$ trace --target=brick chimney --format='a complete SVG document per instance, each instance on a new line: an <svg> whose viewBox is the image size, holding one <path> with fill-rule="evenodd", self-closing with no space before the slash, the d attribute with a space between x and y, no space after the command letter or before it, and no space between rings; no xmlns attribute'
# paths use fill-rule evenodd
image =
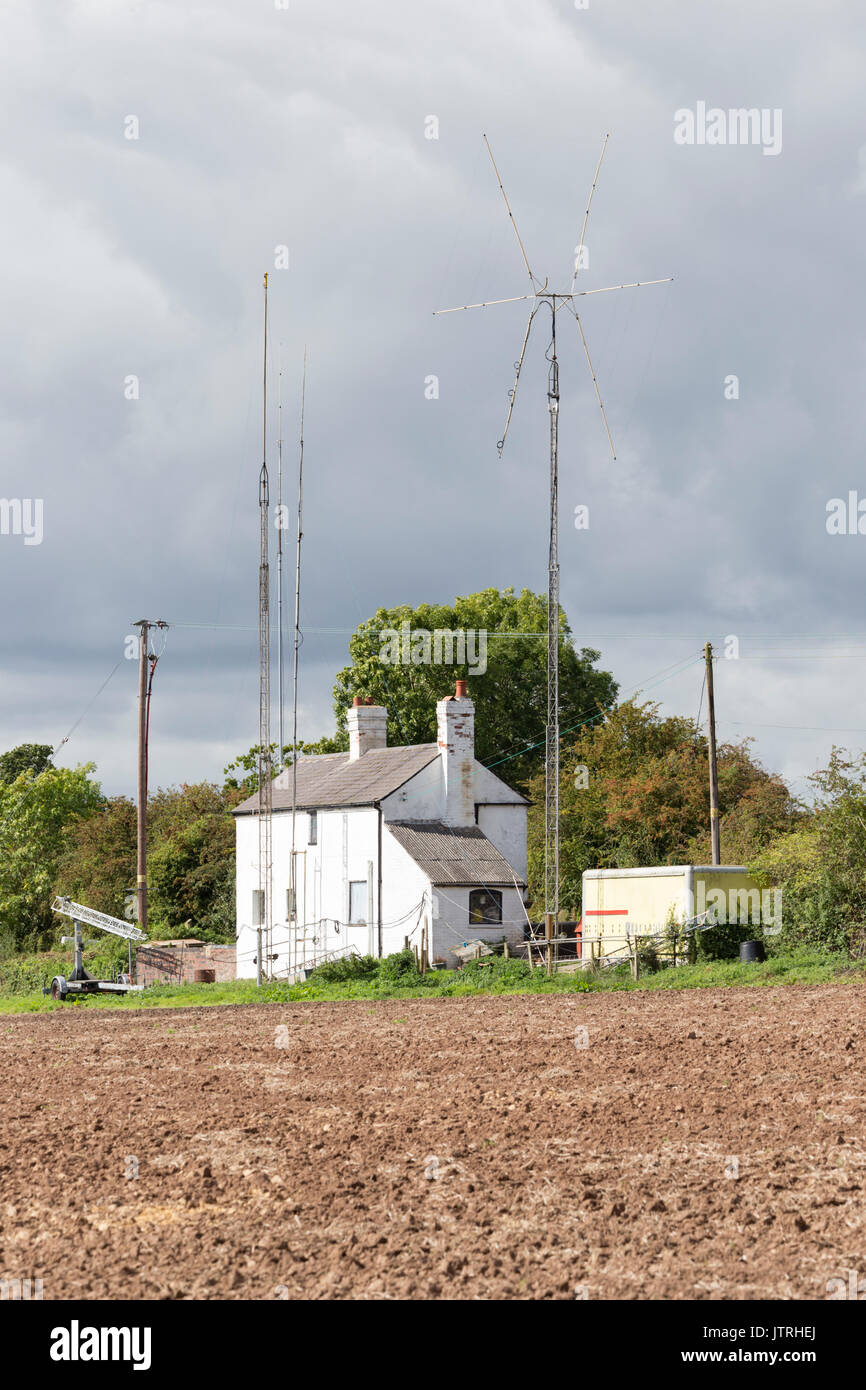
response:
<svg viewBox="0 0 866 1390"><path fill-rule="evenodd" d="M387 745L387 711L384 707L375 705L372 700L355 695L352 706L347 713L350 748L350 760L356 760L365 753L379 749L384 749Z"/></svg>
<svg viewBox="0 0 866 1390"><path fill-rule="evenodd" d="M443 766L445 790L445 822L450 825L474 825L475 819L473 766L474 758L474 702L467 696L465 680L457 680L455 694L437 702L437 724L438 744Z"/></svg>

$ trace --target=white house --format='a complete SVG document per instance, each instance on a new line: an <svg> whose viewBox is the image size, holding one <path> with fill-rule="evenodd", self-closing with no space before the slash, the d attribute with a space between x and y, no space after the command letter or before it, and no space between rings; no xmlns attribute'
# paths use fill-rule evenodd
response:
<svg viewBox="0 0 866 1390"><path fill-rule="evenodd" d="M452 949L469 940L523 940L527 801L474 758L474 705L460 680L455 694L437 702L437 743L387 747L387 710L356 698L348 714L350 752L300 757L296 770L295 859L296 918L291 905L292 769L283 770L273 781L272 882L273 974L282 975L344 948L379 957L401 950L406 936L418 946L422 927L427 922L430 959L456 964ZM257 925L266 920L259 880L259 809L257 793L236 808L238 977L255 976Z"/></svg>

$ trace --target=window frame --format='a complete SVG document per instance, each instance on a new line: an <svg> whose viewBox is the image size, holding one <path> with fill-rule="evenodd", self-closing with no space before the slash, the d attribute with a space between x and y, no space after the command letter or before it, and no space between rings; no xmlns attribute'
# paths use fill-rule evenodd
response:
<svg viewBox="0 0 866 1390"><path fill-rule="evenodd" d="M502 926L503 912L502 890L479 887L469 890L468 920L470 926ZM492 905L499 913L495 919L485 916L473 917L473 911L478 909L473 907L473 899L482 895L491 901Z"/></svg>
<svg viewBox="0 0 866 1390"><path fill-rule="evenodd" d="M368 904L368 879L361 880L349 880L349 925L359 926L361 925L368 926L367 916ZM363 890L362 917L353 917L353 889Z"/></svg>

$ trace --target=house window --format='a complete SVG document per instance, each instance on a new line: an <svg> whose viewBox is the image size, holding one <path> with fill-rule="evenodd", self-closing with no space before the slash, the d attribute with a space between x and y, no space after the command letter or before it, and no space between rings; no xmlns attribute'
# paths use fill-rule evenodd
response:
<svg viewBox="0 0 866 1390"><path fill-rule="evenodd" d="M317 832L318 824L316 811L311 811L309 814L308 839L308 844L313 845L317 844Z"/></svg>
<svg viewBox="0 0 866 1390"><path fill-rule="evenodd" d="M502 923L502 895L500 891L483 889L470 890L469 899L469 922L473 925L496 925Z"/></svg>
<svg viewBox="0 0 866 1390"><path fill-rule="evenodd" d="M349 919L351 923L365 924L367 917L367 897L368 885L366 880L350 881L349 887L350 891L350 904Z"/></svg>

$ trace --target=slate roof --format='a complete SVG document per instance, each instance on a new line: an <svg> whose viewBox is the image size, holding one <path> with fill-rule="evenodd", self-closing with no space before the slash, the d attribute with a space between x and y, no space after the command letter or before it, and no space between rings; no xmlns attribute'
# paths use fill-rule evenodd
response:
<svg viewBox="0 0 866 1390"><path fill-rule="evenodd" d="M449 827L440 821L386 821L384 826L428 877L433 885L514 887L516 877L509 863L477 826ZM525 880L517 879L518 886L525 886Z"/></svg>
<svg viewBox="0 0 866 1390"><path fill-rule="evenodd" d="M297 805L299 809L372 805L398 788L439 756L438 744L409 745L368 751L352 761L348 752L301 757L297 764ZM291 769L273 782L273 811L290 810L292 803L291 774ZM254 794L233 810L235 815L252 814L258 812L258 794ZM285 778L286 786L278 785Z"/></svg>

